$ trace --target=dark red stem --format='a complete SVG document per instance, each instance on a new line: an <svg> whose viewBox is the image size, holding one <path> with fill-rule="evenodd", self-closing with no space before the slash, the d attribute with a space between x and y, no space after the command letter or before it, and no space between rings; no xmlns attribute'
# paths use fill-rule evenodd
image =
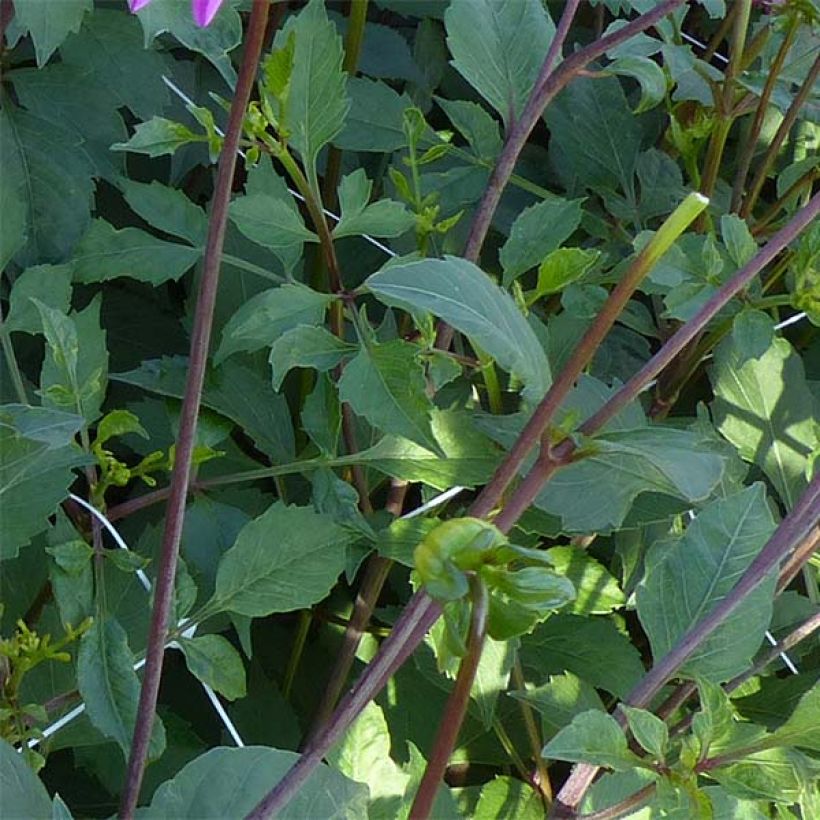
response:
<svg viewBox="0 0 820 820"><path fill-rule="evenodd" d="M207 361L232 184L245 112L250 98L264 38L269 8L268 0L254 0L247 32L242 63L231 107L228 126L218 166L202 272L192 334L188 374L181 412L175 464L155 585L154 600L146 652L146 661L130 755L119 815L124 820L132 820L137 805L153 725L174 588L174 584L200 406Z"/></svg>

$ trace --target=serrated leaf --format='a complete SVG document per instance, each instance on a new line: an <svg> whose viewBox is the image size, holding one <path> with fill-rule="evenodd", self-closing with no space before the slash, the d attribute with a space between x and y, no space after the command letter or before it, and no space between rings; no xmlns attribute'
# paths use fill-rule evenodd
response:
<svg viewBox="0 0 820 820"><path fill-rule="evenodd" d="M540 713L542 726L545 736L550 737L569 724L576 715L594 709L605 711L604 704L593 686L570 672L560 675L552 675L546 684L524 690L512 690L509 695L530 704Z"/></svg>
<svg viewBox="0 0 820 820"><path fill-rule="evenodd" d="M364 347L346 366L338 384L340 400L349 404L353 411L384 432L402 436L432 451L438 451L438 445L433 435L430 420L433 405L425 391L424 371L418 359L418 347L400 339L382 344L372 344Z"/></svg>
<svg viewBox="0 0 820 820"><path fill-rule="evenodd" d="M657 542L647 554L645 578L637 590L638 615L650 641L656 662L666 655L685 632L704 618L729 592L763 547L776 527L766 502L763 485L758 483L731 496L716 501L703 508L678 540ZM755 589L714 633L701 643L682 668L684 672L722 682L743 671L750 663L769 624L776 572Z"/></svg>
<svg viewBox="0 0 820 820"><path fill-rule="evenodd" d="M760 358L745 360L745 352L738 349L731 338L719 345L715 353L715 364L711 374L712 385L716 396L713 409L718 429L738 450L743 459L757 464L771 481L788 509L794 506L806 485L805 470L808 456L817 444L816 419L814 400L807 386L802 362L786 339L775 338L770 348Z"/></svg>
<svg viewBox="0 0 820 820"><path fill-rule="evenodd" d="M42 333L42 320L32 297L63 314L68 313L72 291L71 280L71 267L67 265L39 265L27 269L16 278L12 287L5 324L7 331L22 331L33 334ZM5 229L5 211L4 213L4 231Z"/></svg>
<svg viewBox="0 0 820 820"><path fill-rule="evenodd" d="M287 373L294 367L307 367L323 372L331 370L348 355L356 352L358 348L342 341L320 326L301 325L284 332L273 344L269 358L272 369L273 388L278 391Z"/></svg>
<svg viewBox="0 0 820 820"><path fill-rule="evenodd" d="M503 283L506 287L519 276L528 270L538 265L567 239L580 224L582 212L581 207L582 200L566 200L556 197L540 202L525 209L517 216L511 227L509 237L501 249L499 256L504 272Z"/></svg>
<svg viewBox="0 0 820 820"><path fill-rule="evenodd" d="M583 277L598 260L599 254L594 251L589 251L578 248L560 248L551 252L539 266L537 284L535 290L527 295L527 303L531 304L536 300L546 295L560 292L570 284Z"/></svg>
<svg viewBox="0 0 820 820"><path fill-rule="evenodd" d="M41 392L44 404L82 414L89 423L97 420L106 393L108 373L108 351L106 345L106 333L100 326L101 298L98 294L85 309L67 316L34 299L40 313L47 344L47 352L41 371Z"/></svg>
<svg viewBox="0 0 820 820"><path fill-rule="evenodd" d="M669 732L665 722L649 711L621 704L620 708L626 716L629 729L643 749L651 755L657 761L664 761L669 741Z"/></svg>
<svg viewBox="0 0 820 820"><path fill-rule="evenodd" d="M525 669L533 670L537 678L542 679L551 674L558 674L569 671L596 687L623 698L644 674L639 652L626 636L620 633L612 621L602 618L584 618L573 615L556 614L535 629L534 634L522 637L521 659Z"/></svg>
<svg viewBox="0 0 820 820"><path fill-rule="evenodd" d="M442 108L458 131L463 135L478 158L488 161L494 161L502 149L502 142L497 121L483 108L478 104L465 100L450 100L443 98L435 97L437 104Z"/></svg>
<svg viewBox="0 0 820 820"><path fill-rule="evenodd" d="M555 31L553 22L540 0L523 0L513 3L498 3L491 0L453 0L445 14L448 46L453 57L452 64L462 75L502 117L508 130L519 117L531 93Z"/></svg>
<svg viewBox="0 0 820 820"><path fill-rule="evenodd" d="M181 147L190 143L207 142L207 137L203 134L198 134L183 124L158 116L154 116L149 121L138 124L133 135L125 142L114 143L111 147L111 151L129 151L135 153L146 154L150 157L157 157L169 154L173 154Z"/></svg>
<svg viewBox="0 0 820 820"><path fill-rule="evenodd" d="M622 771L630 769L640 764L640 759L628 749L626 738L621 728L611 715L597 710L592 710L575 716L570 725L561 730L543 747L542 754L545 758L587 763Z"/></svg>
<svg viewBox="0 0 820 820"><path fill-rule="evenodd" d="M330 518L306 507L289 507L277 502L262 515L243 527L234 545L221 559L217 573L215 590L211 605L221 611L228 611L254 617L308 607L325 597L344 568L346 556L345 547L351 536Z"/></svg>
<svg viewBox="0 0 820 820"><path fill-rule="evenodd" d="M502 817L506 820L542 820L544 812L543 803L536 790L516 778L505 776L497 776L482 787L480 796L471 820L497 820Z"/></svg>
<svg viewBox="0 0 820 820"><path fill-rule="evenodd" d="M387 199L369 203L372 186L363 169L359 169L341 179L338 194L342 217L333 230L333 238L364 234L380 237L397 237L415 225L415 217L401 203Z"/></svg>
<svg viewBox="0 0 820 820"><path fill-rule="evenodd" d="M312 326L321 324L328 304L333 300L333 296L315 291L298 283L289 283L262 292L251 298L232 316L223 329L222 342L214 357L217 364L237 351L251 352L274 344L284 332L302 325Z"/></svg>
<svg viewBox="0 0 820 820"><path fill-rule="evenodd" d="M221 635L212 634L189 638L181 638L176 641L184 654L187 666L192 675L209 686L229 700L245 697L246 693L245 669L241 658L235 648Z"/></svg>
<svg viewBox="0 0 820 820"><path fill-rule="evenodd" d="M177 280L197 262L202 254L202 249L160 239L137 228L129 227L118 230L102 218L93 221L89 229L76 246L72 261L76 281L85 283L105 281L120 277L127 277L156 286L170 280Z"/></svg>
<svg viewBox="0 0 820 820"><path fill-rule="evenodd" d="M4 238L4 255L16 254L15 259L22 265L64 261L73 245L89 223L93 188L93 170L87 156L81 148L81 137L62 126L8 104L0 110L0 144L4 145L0 158L1 203L13 202L8 225L4 217L3 234L16 228L26 237L26 244L18 251L19 242L15 240L13 246Z"/></svg>
<svg viewBox="0 0 820 820"><path fill-rule="evenodd" d="M820 751L820 684L815 684L810 690L803 695L787 721L764 740L765 746L795 746Z"/></svg>
<svg viewBox="0 0 820 820"><path fill-rule="evenodd" d="M195 247L204 247L207 232L208 220L204 211L187 197L182 191L167 186L155 181L149 184L123 179L119 184L127 202L132 209L155 228L186 240Z"/></svg>
<svg viewBox="0 0 820 820"><path fill-rule="evenodd" d="M140 820L165 820L169 818L196 818L200 820L218 820L247 815L299 759L298 753L259 746L242 748L214 748L194 759L156 790L149 806L140 809ZM281 820L302 820L308 816L325 820L345 820L367 816L367 789L321 763L309 780L278 815Z"/></svg>
<svg viewBox="0 0 820 820"><path fill-rule="evenodd" d="M282 199L262 193L256 193L237 198L230 205L230 218L247 238L263 246L276 250L286 249L297 244L300 248L305 241L318 242L316 234L306 228L298 212Z"/></svg>
<svg viewBox="0 0 820 820"><path fill-rule="evenodd" d="M614 577L597 561L584 551L574 547L553 547L546 551L557 572L567 578L575 589L575 599L567 605L566 611L579 615L596 614L604 614L624 605L625 597Z"/></svg>
<svg viewBox="0 0 820 820"><path fill-rule="evenodd" d="M799 799L811 782L817 778L816 763L794 749L774 748L753 753L730 765L718 767L710 771L710 777L717 781L732 795L741 799L754 800L771 800L781 803L791 803ZM811 771L812 763L815 771Z"/></svg>
<svg viewBox="0 0 820 820"><path fill-rule="evenodd" d="M139 699L140 684L133 667L134 657L128 645L127 636L122 626L113 617L103 621L95 620L91 627L82 637L77 660L77 683L79 691L86 705L86 711L93 725L107 737L116 741L127 761L129 755ZM160 719L155 717L149 752L150 759L157 759L165 748L165 735Z"/></svg>
<svg viewBox="0 0 820 820"><path fill-rule="evenodd" d="M620 527L633 502L641 493L650 492L681 498L691 503L705 500L723 475L724 457L708 449L694 433L661 426L654 426L619 432L607 433L595 438L590 455L562 469L538 495L534 504L541 510L561 517L566 532L598 532ZM607 493L596 493L593 487L607 486ZM593 493L596 501L590 504Z"/></svg>
<svg viewBox="0 0 820 820"><path fill-rule="evenodd" d="M373 820L393 820L397 815L409 778L390 757L391 746L389 731L382 710L375 702L370 702L346 732L340 744L331 752L330 760L335 767L350 779L367 785L370 795L367 816Z"/></svg>
<svg viewBox="0 0 820 820"><path fill-rule="evenodd" d="M80 32L67 38L60 48L60 55L64 63L91 71L115 101L117 107L127 106L139 119L144 120L162 111L169 101L169 93L161 77L168 69L167 57L157 50L145 48L138 21L119 9L95 9L94 13L85 18Z"/></svg>
<svg viewBox="0 0 820 820"><path fill-rule="evenodd" d="M320 149L334 138L342 129L349 106L346 90L346 76L342 69L343 50L341 37L337 34L335 26L329 21L322 0L312 0L298 15L289 17L285 25L277 35L274 43L278 48L286 41L291 32L295 32L295 46L290 84L287 127L290 134L289 140L301 156L310 178Z"/></svg>
<svg viewBox="0 0 820 820"><path fill-rule="evenodd" d="M236 84L236 75L229 53L239 45L242 37L242 21L234 4L229 2L221 3L214 17L206 27L197 25L191 12L190 4L176 0L155 0L139 10L138 16L143 28L146 49L161 33L168 32L189 49L203 54L218 70L230 88Z"/></svg>
<svg viewBox="0 0 820 820"><path fill-rule="evenodd" d="M3 814L10 818L51 818L51 800L43 783L30 767L25 758L18 750L4 739L0 738L0 792L3 796Z"/></svg>
<svg viewBox="0 0 820 820"><path fill-rule="evenodd" d="M263 452L267 453L277 464L292 460L294 453L293 429L287 404L284 398L273 391L268 380L257 371L236 360L228 366L211 369L206 375L202 398L203 404L241 426ZM145 361L139 369L112 375L113 380L135 385L157 393L179 399L183 397L188 369L188 360L184 357L167 357L162 359Z"/></svg>
<svg viewBox="0 0 820 820"><path fill-rule="evenodd" d="M531 401L537 401L551 384L549 365L538 338L510 296L496 285L476 266L464 259L447 256L443 259L428 259L396 264L369 277L365 284L383 303L409 310L421 310L433 313L467 336L502 367L519 377L526 386L523 394Z"/></svg>
<svg viewBox="0 0 820 820"><path fill-rule="evenodd" d="M616 59L606 67L606 72L632 77L641 85L641 98L638 105L634 110L635 115L649 110L659 104L665 98L667 87L666 78L662 68L654 61L644 56L623 56Z"/></svg>
<svg viewBox="0 0 820 820"><path fill-rule="evenodd" d="M333 140L334 145L343 150L374 152L389 152L397 150L405 146L407 142L403 127L403 117L405 110L413 104L407 95L400 95L384 82L362 77L353 77L348 80L348 92L350 96L351 104L344 127Z"/></svg>
<svg viewBox="0 0 820 820"><path fill-rule="evenodd" d="M633 178L641 145L641 126L629 108L619 81L615 78L580 78L563 90L547 108L544 118L550 130L550 157L567 188L579 185L583 187L620 189L629 196L633 195Z"/></svg>
<svg viewBox="0 0 820 820"><path fill-rule="evenodd" d="M756 254L758 249L757 244L745 221L735 214L722 214L720 222L721 236L732 260L738 267L742 267Z"/></svg>
<svg viewBox="0 0 820 820"><path fill-rule="evenodd" d="M16 0L14 10L18 24L27 29L34 43L38 67L42 67L70 33L78 31L86 12L93 8L93 0L62 0L58 5L50 5L40 0Z"/></svg>

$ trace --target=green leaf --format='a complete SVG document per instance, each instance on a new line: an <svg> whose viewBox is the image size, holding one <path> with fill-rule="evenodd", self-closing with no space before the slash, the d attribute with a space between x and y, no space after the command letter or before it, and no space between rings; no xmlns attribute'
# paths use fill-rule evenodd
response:
<svg viewBox="0 0 820 820"><path fill-rule="evenodd" d="M111 96L117 107L127 106L139 119L144 120L162 111L168 102L169 94L161 76L169 70L168 58L157 50L144 48L138 21L119 9L95 9L94 13L85 18L80 32L69 37L59 49L63 63L93 72Z"/></svg>
<svg viewBox="0 0 820 820"><path fill-rule="evenodd" d="M336 454L341 425L341 411L336 388L328 375L319 372L315 387L305 400L301 415L301 424L307 434L323 453L331 456Z"/></svg>
<svg viewBox="0 0 820 820"><path fill-rule="evenodd" d="M544 812L543 804L536 790L516 778L498 775L491 781L482 786L480 796L474 812L471 816L473 820L522 820L542 820Z"/></svg>
<svg viewBox="0 0 820 820"><path fill-rule="evenodd" d="M55 793L52 806L52 811L51 820L73 820L73 816L68 807L58 793Z"/></svg>
<svg viewBox="0 0 820 820"><path fill-rule="evenodd" d="M186 664L192 675L209 686L229 700L233 700L246 696L245 669L241 658L235 648L221 635L212 634L191 638L179 638L177 642L185 656Z"/></svg>
<svg viewBox="0 0 820 820"><path fill-rule="evenodd" d="M294 453L293 429L287 404L284 398L273 391L269 380L256 371L238 361L232 361L229 366L212 369L206 375L202 398L203 404L239 425L255 442L257 446L277 463L292 461ZM144 361L140 368L129 372L112 375L113 380L135 385L157 393L179 399L183 397L188 369L188 360L184 357L167 357L162 359Z"/></svg>
<svg viewBox="0 0 820 820"><path fill-rule="evenodd" d="M118 142L111 145L111 151L126 151L137 153L146 154L150 157L157 157L169 154L173 154L181 147L190 143L207 142L207 137L203 134L197 134L186 126L174 121L154 115L149 121L137 125L134 134L125 142Z"/></svg>
<svg viewBox="0 0 820 820"><path fill-rule="evenodd" d="M433 435L430 420L433 405L426 393L423 367L418 358L418 347L398 339L382 344L372 344L361 348L357 356L348 363L338 383L340 400L349 404L353 411L384 432L402 436L430 450L438 451L438 445Z"/></svg>
<svg viewBox="0 0 820 820"><path fill-rule="evenodd" d="M656 106L664 99L667 89L666 77L663 70L655 61L643 56L622 56L606 66L605 72L631 77L639 83L641 88L641 98L639 104L634 110L634 114L640 114Z"/></svg>
<svg viewBox="0 0 820 820"><path fill-rule="evenodd" d="M391 152L406 146L406 137L403 126L404 111L412 105L412 101L404 94L400 95L384 82L362 77L353 77L348 80L347 86L351 104L344 127L333 141L334 145L343 150L374 152Z"/></svg>
<svg viewBox="0 0 820 820"><path fill-rule="evenodd" d="M4 147L0 155L1 203L15 201L22 204L25 213L23 229L27 244L15 256L20 265L65 261L71 248L89 223L93 189L92 168L86 155L81 148L81 138L64 127L5 103L0 113L0 143ZM10 212L10 224L3 223L3 234L20 226L20 207L14 204ZM19 243L10 244L4 237L4 254L8 256Z"/></svg>
<svg viewBox="0 0 820 820"><path fill-rule="evenodd" d="M567 605L566 611L579 615L596 614L605 614L624 605L626 599L614 577L597 561L584 551L574 547L554 547L545 551L556 571L567 578L575 588L576 598Z"/></svg>
<svg viewBox="0 0 820 820"><path fill-rule="evenodd" d="M287 373L294 367L306 367L325 372L331 370L349 354L355 353L359 348L342 341L320 326L300 325L282 333L272 346L269 360L272 368L274 389L278 391Z"/></svg>
<svg viewBox="0 0 820 820"><path fill-rule="evenodd" d="M230 218L247 238L263 246L276 250L283 250L298 244L300 248L305 241L318 242L318 237L305 227L300 215L288 202L268 194L258 193L236 198L230 206Z"/></svg>
<svg viewBox="0 0 820 820"><path fill-rule="evenodd" d="M775 329L774 322L770 316L762 311L746 307L734 317L732 328L732 343L737 355L737 366L741 367L750 359L760 359L772 346L775 335Z"/></svg>
<svg viewBox="0 0 820 820"><path fill-rule="evenodd" d="M32 770L22 754L13 746L4 739L0 738L0 792L3 796L3 815L9 818L51 818L51 800L43 783Z"/></svg>
<svg viewBox="0 0 820 820"><path fill-rule="evenodd" d="M649 637L655 662L666 655L685 632L704 618L729 592L765 544L776 527L766 502L763 484L758 483L738 493L711 503L698 514L679 539L656 542L646 557L646 574L637 591L637 607L640 620ZM776 572L753 591L714 633L701 643L682 668L687 674L696 674L718 682L725 681L747 668L761 643L770 619Z"/></svg>
<svg viewBox="0 0 820 820"><path fill-rule="evenodd" d="M522 637L521 659L525 669L533 670L537 678L544 679L547 675L571 672L597 688L601 688L623 699L644 674L644 669L637 649L616 627L612 621L602 618L584 618L573 615L556 614L535 629L534 634Z"/></svg>
<svg viewBox="0 0 820 820"><path fill-rule="evenodd" d="M341 742L330 754L330 761L336 769L352 780L367 785L370 794L367 815L371 820L393 820L398 813L410 777L390 758L391 741L387 724L381 708L374 702L370 702L346 732Z"/></svg>
<svg viewBox="0 0 820 820"><path fill-rule="evenodd" d="M491 0L453 0L445 14L448 46L453 57L452 64L462 75L502 117L508 130L519 117L531 93L555 31L554 25L540 0L523 0L513 3L498 3Z"/></svg>
<svg viewBox="0 0 820 820"><path fill-rule="evenodd" d="M551 252L539 266L537 284L535 290L527 295L527 303L530 304L546 295L560 292L570 284L583 277L597 261L599 257L599 252L583 250L578 248L560 248Z"/></svg>
<svg viewBox="0 0 820 820"><path fill-rule="evenodd" d="M665 722L649 711L621 704L619 707L626 716L629 729L643 749L659 762L664 762L669 742L669 732Z"/></svg>
<svg viewBox="0 0 820 820"><path fill-rule="evenodd" d="M792 713L786 722L764 740L766 746L796 746L816 751L820 750L820 684L815 684L810 690L803 695Z"/></svg>
<svg viewBox="0 0 820 820"><path fill-rule="evenodd" d="M298 283L290 283L261 292L251 298L235 313L224 327L222 342L215 355L217 364L237 351L253 351L273 345L285 332L301 325L319 325L323 320L326 308L334 297L328 294L318 292Z"/></svg>
<svg viewBox="0 0 820 820"><path fill-rule="evenodd" d="M619 81L615 78L579 79L568 85L546 109L545 119L550 131L550 156L560 176L568 187L575 187L574 183L587 187L611 189L621 188L628 196L633 195L633 179L641 146L641 126L629 108Z"/></svg>
<svg viewBox="0 0 820 820"><path fill-rule="evenodd" d="M50 5L42 0L15 0L14 9L17 23L28 31L34 43L38 68L42 67L70 33L78 31L86 12L93 8L93 0L62 0L58 5Z"/></svg>
<svg viewBox="0 0 820 820"><path fill-rule="evenodd" d="M766 353L758 358L745 360L745 354L730 337L717 347L711 379L716 398L713 407L718 429L740 452L741 457L758 465L771 481L787 508L793 508L806 485L805 470L808 457L817 444L815 403L806 383L802 361L786 339L776 338Z"/></svg>
<svg viewBox="0 0 820 820"><path fill-rule="evenodd" d="M77 685L92 724L107 737L117 742L127 761L129 755L139 699L140 683L134 668L134 657L129 647L126 632L116 619L110 618L103 621L96 620L88 631L82 636L77 661ZM160 720L156 716L149 749L149 759L156 759L161 755L165 745L165 734Z"/></svg>
<svg viewBox="0 0 820 820"><path fill-rule="evenodd" d="M593 686L570 672L560 675L551 676L546 684L525 690L514 690L510 692L511 696L529 703L541 714L542 728L545 736L550 737L569 724L576 715L595 709L605 711L604 704Z"/></svg>
<svg viewBox="0 0 820 820"><path fill-rule="evenodd" d="M757 252L758 246L748 227L746 222L735 214L723 214L720 220L721 236L732 260L738 268L744 266Z"/></svg>
<svg viewBox="0 0 820 820"><path fill-rule="evenodd" d="M277 501L261 516L248 523L241 531L234 546L222 557L217 574L215 592L211 604L214 608L255 617L309 607L326 596L344 568L346 555L345 547L350 535L330 518L305 507L288 507Z"/></svg>
<svg viewBox="0 0 820 820"><path fill-rule="evenodd" d="M106 414L100 421L97 428L94 444L101 445L113 438L133 433L147 439L149 436L140 423L138 417L129 411L121 409L117 409Z"/></svg>
<svg viewBox="0 0 820 820"><path fill-rule="evenodd" d="M89 67L53 62L44 68L18 69L8 74L20 102L29 112L70 130L81 139L80 150L86 155L96 174L114 182L124 171L123 157L110 152L111 144L125 139L128 134L116 100Z"/></svg>
<svg viewBox="0 0 820 820"><path fill-rule="evenodd" d="M320 149L334 138L342 129L349 106L346 90L346 76L342 69L343 50L341 37L337 33L335 26L329 22L323 0L313 0L298 14L289 18L274 40L274 47L282 47L291 32L295 32L295 45L289 95L287 128L290 133L289 141L300 154L310 179L315 173L315 164Z"/></svg>
<svg viewBox="0 0 820 820"><path fill-rule="evenodd" d="M523 394L531 401L537 401L550 385L551 377L548 362L536 335L510 296L496 285L476 266L464 259L447 256L443 259L429 259L395 264L369 277L365 284L383 303L409 310L429 311L469 337L479 348L520 379L526 386Z"/></svg>
<svg viewBox="0 0 820 820"><path fill-rule="evenodd" d="M140 216L154 227L185 240L195 247L204 248L209 220L202 209L194 203L181 191L167 186L155 181L149 184L142 183L127 179L121 179L119 185L130 207Z"/></svg>
<svg viewBox="0 0 820 820"><path fill-rule="evenodd" d="M229 53L240 44L242 36L242 24L240 16L233 3L223 3L211 23L205 27L197 26L193 19L189 4L175 0L155 0L140 10L138 16L143 28L146 50L160 34L168 32L189 49L203 54L218 70L228 85L232 88L236 82L236 75Z"/></svg>
<svg viewBox="0 0 820 820"><path fill-rule="evenodd" d="M662 493L693 503L705 500L722 477L725 457L708 449L694 433L657 425L620 432L607 433L595 438L589 455L562 469L538 495L534 504L541 510L561 517L566 532L598 532L620 527L636 497L645 492ZM606 493L595 492L593 488L607 486ZM588 502L594 493L595 505Z"/></svg>
<svg viewBox="0 0 820 820"><path fill-rule="evenodd" d="M127 277L156 286L170 280L176 281L198 261L202 253L202 249L160 239L137 228L129 227L118 230L103 219L93 220L89 229L76 246L72 262L76 281L85 283L105 281L120 277Z"/></svg>
<svg viewBox="0 0 820 820"><path fill-rule="evenodd" d="M140 809L140 820L165 820L169 818L205 820L219 820L247 815L300 758L296 752L253 746L242 748L214 748L184 766L173 778L159 786L154 795L150 806ZM312 817L328 820L345 820L367 816L367 790L321 763L308 781L277 816L282 820L301 820Z"/></svg>
<svg viewBox="0 0 820 820"><path fill-rule="evenodd" d="M7 331L22 331L33 334L43 333L42 320L33 298L62 314L68 314L72 290L71 283L71 267L67 265L40 265L26 269L15 281L11 291L8 313L5 322ZM5 231L5 211L3 218Z"/></svg>
<svg viewBox="0 0 820 820"><path fill-rule="evenodd" d="M501 249L499 257L504 271L503 283L507 288L516 278L528 270L540 264L551 252L555 250L570 236L580 223L582 214L581 205L583 200L566 200L556 197L542 201L523 210L516 218L512 225L509 237Z"/></svg>
<svg viewBox="0 0 820 820"><path fill-rule="evenodd" d="M517 648L517 640L497 641L487 636L470 693L471 699L475 702L478 715L485 729L489 730L492 726L496 713L496 706L500 695L507 690L511 673L515 660Z"/></svg>
<svg viewBox="0 0 820 820"><path fill-rule="evenodd" d="M372 186L363 169L359 169L342 178L338 193L341 210L341 219L333 230L333 238L365 234L380 237L394 237L406 232L415 225L415 217L400 203L386 199L369 204Z"/></svg>
<svg viewBox="0 0 820 820"><path fill-rule="evenodd" d="M781 803L792 803L798 800L817 778L817 764L795 750L783 748L773 748L754 753L737 762L710 770L710 777L717 781L731 794L741 799L754 800L771 800Z"/></svg>
<svg viewBox="0 0 820 820"><path fill-rule="evenodd" d="M436 97L436 102L444 111L455 127L465 138L478 158L487 161L495 161L502 148L502 142L497 121L478 104L464 100L449 100L444 98Z"/></svg>
<svg viewBox="0 0 820 820"><path fill-rule="evenodd" d="M560 731L543 748L542 755L546 758L576 762L584 762L613 769L617 771L624 771L640 765L640 759L628 749L626 738L621 728L611 715L597 710L590 710L574 717L570 725Z"/></svg>
<svg viewBox="0 0 820 820"><path fill-rule="evenodd" d="M386 528L378 533L376 547L377 551L385 557L411 568L415 566L414 555L414 550L429 532L441 523L440 519L433 517L429 518L415 517L410 519L398 519L394 521Z"/></svg>

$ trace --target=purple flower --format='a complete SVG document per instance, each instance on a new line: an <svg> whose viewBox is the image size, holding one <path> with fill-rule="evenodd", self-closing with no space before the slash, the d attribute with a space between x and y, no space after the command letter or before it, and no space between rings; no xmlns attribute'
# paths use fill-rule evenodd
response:
<svg viewBox="0 0 820 820"><path fill-rule="evenodd" d="M192 6L192 15L195 22L198 26L203 27L208 26L212 21L224 0L191 0ZM129 7L132 13L138 11L149 4L152 0L128 0Z"/></svg>

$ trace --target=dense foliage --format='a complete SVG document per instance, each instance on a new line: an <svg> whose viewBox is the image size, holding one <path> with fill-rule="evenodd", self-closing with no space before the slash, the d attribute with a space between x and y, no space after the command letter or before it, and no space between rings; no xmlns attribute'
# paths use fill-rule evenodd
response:
<svg viewBox="0 0 820 820"><path fill-rule="evenodd" d="M0 0L0 306L0 616L0 797L3 817L132 817L208 817L535 818L545 816L724 818L820 817L820 562L814 554L820 537L820 194L817 0L597 0L207 1L153 0L130 13L125 0Z"/></svg>

